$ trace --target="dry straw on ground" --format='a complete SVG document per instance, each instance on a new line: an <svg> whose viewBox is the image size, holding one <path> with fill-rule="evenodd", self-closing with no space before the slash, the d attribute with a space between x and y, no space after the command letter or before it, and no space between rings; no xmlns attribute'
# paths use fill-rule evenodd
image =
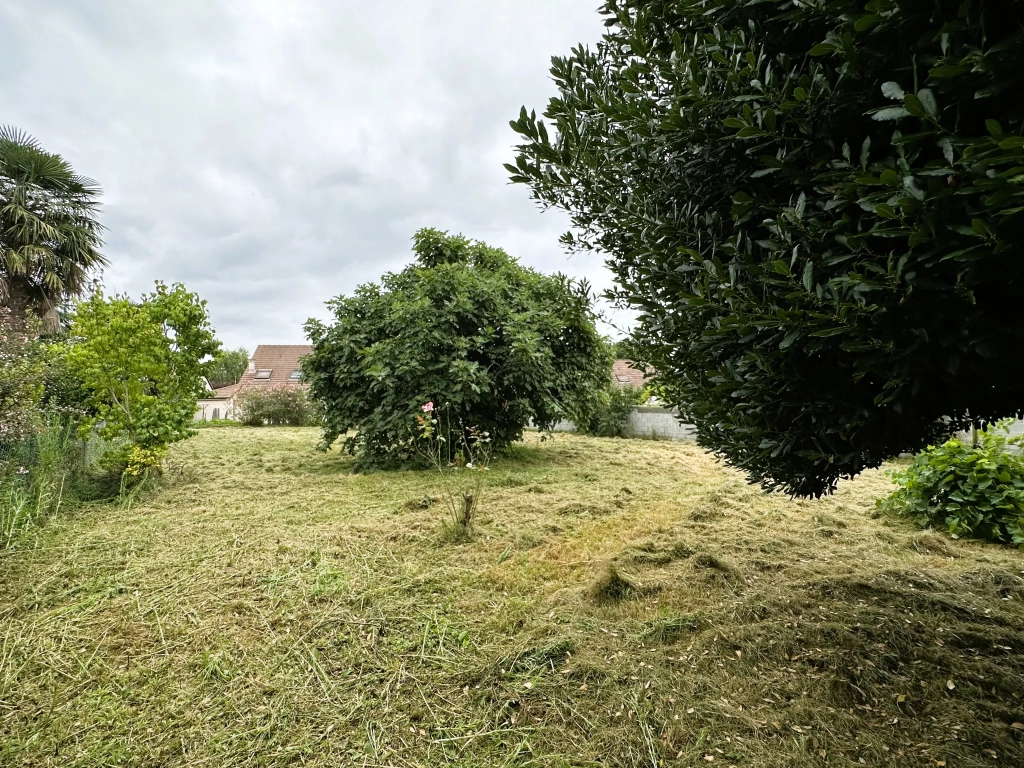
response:
<svg viewBox="0 0 1024 768"><path fill-rule="evenodd" d="M874 500L890 489L882 472L867 473L825 501L797 501L760 493L692 445L561 436L542 444L534 438L494 465L470 542L444 543L433 475L417 472L350 475L346 456L314 454L312 429L206 429L174 452L179 471L138 506L97 505L52 522L33 539L0 556L0 766L856 766L1024 766L1024 558L1019 551L947 539L875 513Z"/></svg>

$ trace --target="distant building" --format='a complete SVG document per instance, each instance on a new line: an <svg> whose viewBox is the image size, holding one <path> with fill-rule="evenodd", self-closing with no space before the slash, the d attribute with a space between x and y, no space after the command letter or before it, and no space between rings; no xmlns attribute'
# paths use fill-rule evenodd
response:
<svg viewBox="0 0 1024 768"><path fill-rule="evenodd" d="M650 370L646 373L631 367L634 361L623 359L618 359L614 361L612 369L612 381L614 385L620 388L631 385L638 388L643 388L647 378L654 372Z"/></svg>
<svg viewBox="0 0 1024 768"><path fill-rule="evenodd" d="M251 357L247 368L237 384L213 390L208 396L198 401L197 406L196 420L205 421L216 419L237 419L235 405L238 397L248 390L281 387L293 388L302 387L300 362L302 357L312 352L312 345L259 345Z"/></svg>
<svg viewBox="0 0 1024 768"><path fill-rule="evenodd" d="M236 419L235 406L237 398L245 392L255 388L302 387L300 362L303 357L312 352L312 345L259 345L251 357L247 368L238 383L211 391L208 396L198 401L195 420ZM612 383L618 387L633 386L641 389L652 372L645 373L632 367L633 361L624 359L616 359L612 368Z"/></svg>
<svg viewBox="0 0 1024 768"><path fill-rule="evenodd" d="M312 352L312 345L258 345L250 360L248 367L237 384L233 397L253 388L294 387L302 386L300 364L301 358Z"/></svg>
<svg viewBox="0 0 1024 768"><path fill-rule="evenodd" d="M206 397L197 400L197 412L194 418L198 421L208 421L222 419L230 419L234 417L233 395L239 385L235 384L211 390Z"/></svg>

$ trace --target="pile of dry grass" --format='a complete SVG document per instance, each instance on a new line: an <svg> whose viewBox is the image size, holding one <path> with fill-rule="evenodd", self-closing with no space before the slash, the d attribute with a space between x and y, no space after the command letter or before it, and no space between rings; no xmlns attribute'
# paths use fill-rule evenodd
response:
<svg viewBox="0 0 1024 768"><path fill-rule="evenodd" d="M639 587L630 579L622 575L614 564L608 564L603 568L598 576L588 589L588 597L597 604L612 604L635 596L639 598L645 591Z"/></svg>
<svg viewBox="0 0 1024 768"><path fill-rule="evenodd" d="M560 436L548 443L529 442L495 465L469 542L444 543L441 511L424 501L440 492L430 473L349 474L347 457L315 454L311 429L205 430L173 456L188 469L138 507L95 506L47 526L34 549L9 552L0 559L0 764L15 766L176 765L257 766L600 766L940 766L1024 765L1024 559L1018 551L947 539L875 513L874 500L889 488L881 473L868 473L825 501L796 501L760 493L691 445Z"/></svg>

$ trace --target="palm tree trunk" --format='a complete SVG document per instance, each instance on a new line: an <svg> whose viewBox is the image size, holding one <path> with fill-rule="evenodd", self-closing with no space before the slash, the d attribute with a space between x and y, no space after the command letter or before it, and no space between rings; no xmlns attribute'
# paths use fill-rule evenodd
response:
<svg viewBox="0 0 1024 768"><path fill-rule="evenodd" d="M22 334L27 333L32 326L30 320L33 304L28 282L19 276L6 276L7 290L2 304L7 310L0 319L7 330Z"/></svg>

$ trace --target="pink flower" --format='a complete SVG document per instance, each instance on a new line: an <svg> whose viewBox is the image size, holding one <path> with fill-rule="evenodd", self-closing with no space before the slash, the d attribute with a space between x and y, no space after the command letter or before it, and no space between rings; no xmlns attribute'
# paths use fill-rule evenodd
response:
<svg viewBox="0 0 1024 768"><path fill-rule="evenodd" d="M428 402L421 407L423 411L428 413L434 411L434 405L432 401Z"/></svg>

